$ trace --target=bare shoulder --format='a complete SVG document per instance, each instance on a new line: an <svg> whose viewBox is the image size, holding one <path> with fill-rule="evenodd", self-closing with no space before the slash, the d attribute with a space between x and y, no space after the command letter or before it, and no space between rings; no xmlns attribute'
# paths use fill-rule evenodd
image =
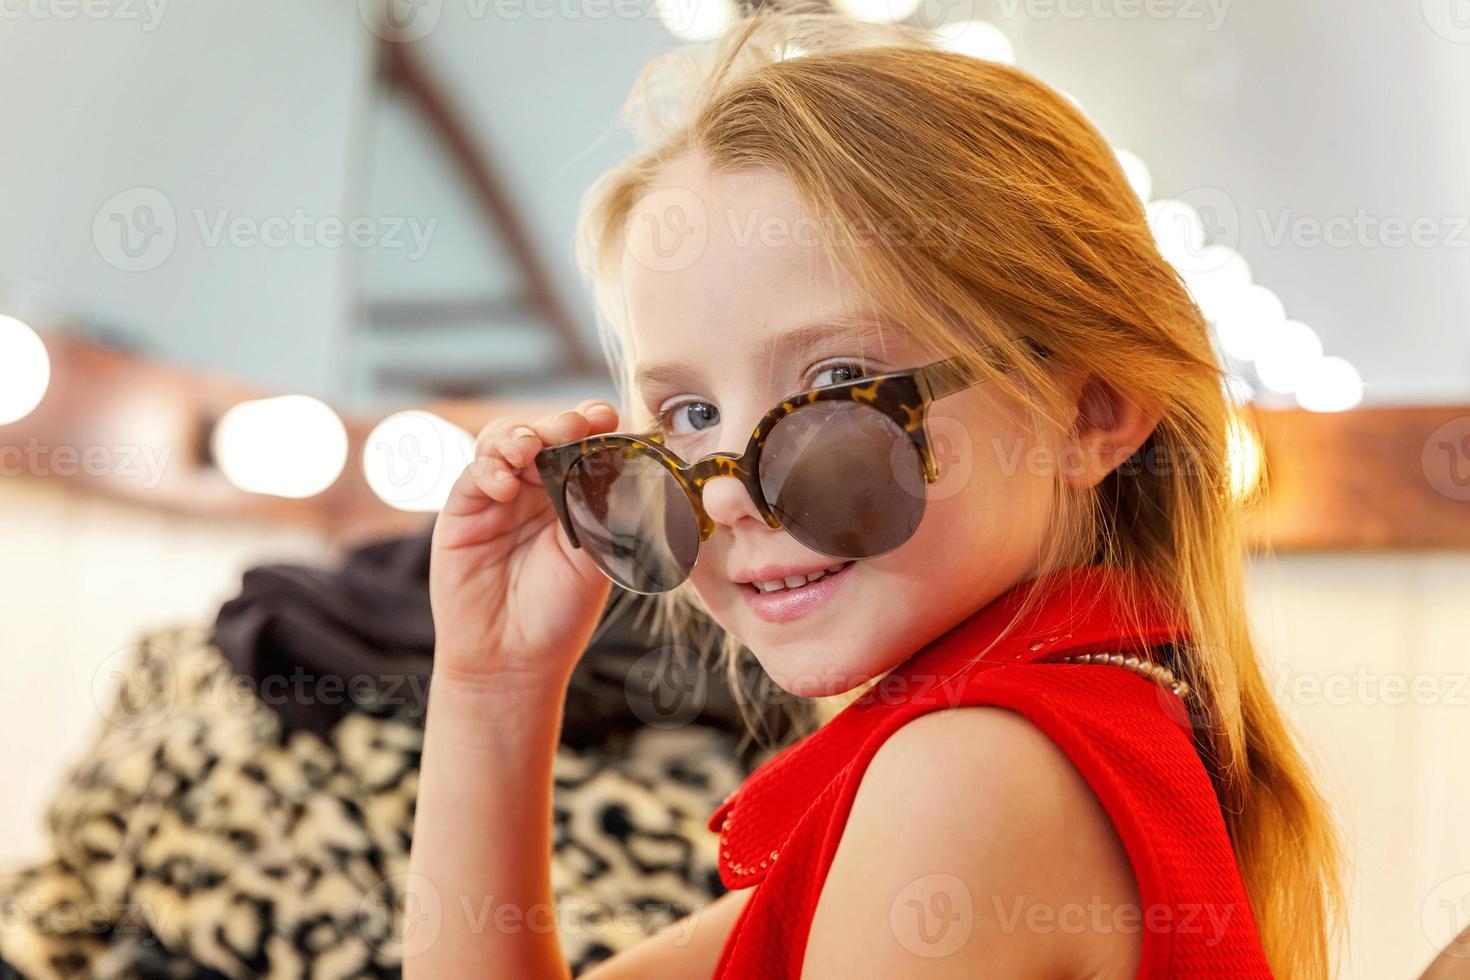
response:
<svg viewBox="0 0 1470 980"><path fill-rule="evenodd" d="M1136 973L1141 938L1137 930L1117 927L1140 902L1125 850L1105 810L1065 754L1042 731L1017 713L988 706L928 712L904 725L884 742L864 773L815 913L805 957L806 978L864 975L904 977L1015 977L1056 976L1131 977Z"/></svg>

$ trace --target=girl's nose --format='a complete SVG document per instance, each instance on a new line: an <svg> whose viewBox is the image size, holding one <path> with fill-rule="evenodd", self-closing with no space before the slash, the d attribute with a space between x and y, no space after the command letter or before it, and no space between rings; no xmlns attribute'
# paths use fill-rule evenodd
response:
<svg viewBox="0 0 1470 980"><path fill-rule="evenodd" d="M719 476L710 480L704 485L703 502L707 514L715 524L727 530L735 528L741 521L766 527L758 508L744 485L738 478L731 476Z"/></svg>

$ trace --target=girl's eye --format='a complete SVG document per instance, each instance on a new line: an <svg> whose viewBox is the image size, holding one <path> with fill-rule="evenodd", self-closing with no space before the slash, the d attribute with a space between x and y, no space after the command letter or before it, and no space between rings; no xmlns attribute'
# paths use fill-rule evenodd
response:
<svg viewBox="0 0 1470 980"><path fill-rule="evenodd" d="M851 363L833 364L823 369L813 376L811 387L819 387L843 383L864 376L863 369L859 365ZM819 380L830 372L840 375L829 380Z"/></svg>
<svg viewBox="0 0 1470 980"><path fill-rule="evenodd" d="M677 436L686 435L712 427L719 423L719 410L708 402L688 401L673 406L665 410L659 418L659 428L664 434Z"/></svg>
<svg viewBox="0 0 1470 980"><path fill-rule="evenodd" d="M714 427L721 421L718 408L707 402L691 400L678 403L664 410L658 418L658 428L667 436L685 436ZM809 376L805 385L806 389L837 384L863 377L865 373L860 365L853 363L838 363L826 367Z"/></svg>

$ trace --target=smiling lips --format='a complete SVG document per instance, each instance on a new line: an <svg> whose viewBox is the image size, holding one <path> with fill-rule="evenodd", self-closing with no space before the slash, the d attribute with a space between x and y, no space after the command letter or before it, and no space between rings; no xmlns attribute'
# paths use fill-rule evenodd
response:
<svg viewBox="0 0 1470 980"><path fill-rule="evenodd" d="M828 574L839 571L851 562L837 562L827 567L803 574L799 573L778 577L774 577L768 580L755 579L747 583L763 593L767 593L784 589L790 589L799 588L807 584L818 580Z"/></svg>
<svg viewBox="0 0 1470 980"><path fill-rule="evenodd" d="M793 575L773 580L759 579L742 583L744 596L753 613L761 619L774 623L790 622L806 614L828 600L851 574L850 569L857 562L848 561L800 575Z"/></svg>

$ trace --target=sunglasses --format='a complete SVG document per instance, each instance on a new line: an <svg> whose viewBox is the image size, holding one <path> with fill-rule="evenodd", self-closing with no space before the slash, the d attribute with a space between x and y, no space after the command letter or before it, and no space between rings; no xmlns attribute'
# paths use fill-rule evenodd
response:
<svg viewBox="0 0 1470 980"><path fill-rule="evenodd" d="M687 579L715 525L704 509L702 493L709 480L729 475L742 483L768 527L785 530L810 549L837 559L872 558L897 548L915 533L926 507L925 485L939 480L937 459L924 425L931 403L981 382L986 376L968 367L962 354L908 370L863 377L807 390L785 398L761 418L742 453L715 452L689 463L669 448L659 427L642 433L609 433L544 448L535 457L542 484L572 545L584 549L614 584L637 594L655 594L673 590ZM977 351L997 371L1005 368L994 347ZM1042 357L1047 352L1032 342L1031 349Z"/></svg>

